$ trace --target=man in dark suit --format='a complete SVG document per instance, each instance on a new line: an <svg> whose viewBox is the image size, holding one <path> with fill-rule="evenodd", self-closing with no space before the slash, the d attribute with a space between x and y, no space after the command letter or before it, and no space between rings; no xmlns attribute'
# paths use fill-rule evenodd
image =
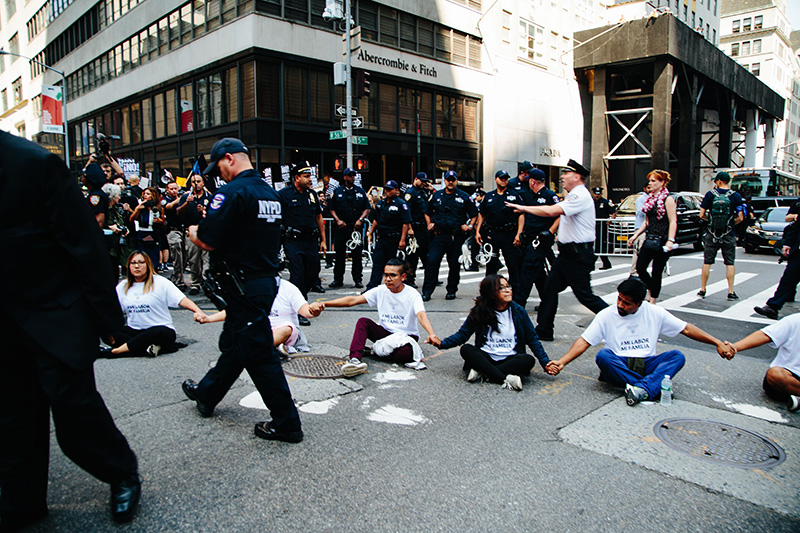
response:
<svg viewBox="0 0 800 533"><path fill-rule="evenodd" d="M99 354L98 336L110 340L111 332L123 325L123 317L116 295L102 234L78 186L61 159L29 141L0 131L0 246L4 258L0 263L0 376L0 531L11 531L46 517L48 511L46 500L48 478L49 424L51 413L58 441L65 455L95 477L111 485L111 512L115 521L131 520L139 499L140 489L136 457L114 422L95 386L93 363Z"/></svg>

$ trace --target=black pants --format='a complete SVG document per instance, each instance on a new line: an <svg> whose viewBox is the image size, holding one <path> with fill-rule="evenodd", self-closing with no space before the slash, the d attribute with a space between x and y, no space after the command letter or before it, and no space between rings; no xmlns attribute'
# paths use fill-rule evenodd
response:
<svg viewBox="0 0 800 533"><path fill-rule="evenodd" d="M514 301L524 307L530 295L532 288L535 284L540 298L542 297L547 277L545 268L548 255L552 250L553 239L541 240L536 248L530 243L522 247L522 263L519 274L519 281L516 288L514 288Z"/></svg>
<svg viewBox="0 0 800 533"><path fill-rule="evenodd" d="M502 252L505 264L508 270L508 280L514 291L518 290L519 276L522 260L522 251L520 247L514 246L514 234L497 231L490 231L485 234L484 242L490 243L493 249L493 254L497 254L497 257L493 257L486 266L485 275L497 274L500 266L499 259L499 254Z"/></svg>
<svg viewBox="0 0 800 533"><path fill-rule="evenodd" d="M790 255L787 265L776 290L773 296L767 301L767 305L775 309L780 310L786 302L794 296L797 286L800 281L800 252L796 251Z"/></svg>
<svg viewBox="0 0 800 533"><path fill-rule="evenodd" d="M372 270L369 282L366 288L369 289L376 287L382 283L384 268L387 262L391 259L397 257L400 235L384 237L378 236L372 256Z"/></svg>
<svg viewBox="0 0 800 533"><path fill-rule="evenodd" d="M315 240L311 241L287 238L284 243L284 249L287 259L290 276L290 282L295 285L306 300L309 291L319 280L319 274L321 269L319 249L319 242Z"/></svg>
<svg viewBox="0 0 800 533"><path fill-rule="evenodd" d="M172 347L176 339L176 331L166 326L154 326L143 330L139 330L126 326L122 330L115 332L114 337L115 341L114 348L126 343L129 349L129 353L119 354L106 354L107 358L136 357L148 355L146 351L149 346L154 344L162 347Z"/></svg>
<svg viewBox="0 0 800 533"><path fill-rule="evenodd" d="M363 237L363 229L355 230L353 226L347 226L341 229L337 226L333 230L334 246L334 283L343 283L344 275L346 267L346 258L349 250L351 257L351 273L354 283L358 283L362 282L362 271L363 265L362 261L363 249L363 244L356 247L352 250L347 249L347 241L351 238L353 231L359 231Z"/></svg>
<svg viewBox="0 0 800 533"><path fill-rule="evenodd" d="M596 240L594 241L595 253L605 254L610 253L610 250L608 241L607 222L603 221L601 222L596 222ZM611 262L607 255L601 255L600 257L603 267L607 268L611 267Z"/></svg>
<svg viewBox="0 0 800 533"><path fill-rule="evenodd" d="M465 362L466 369L474 369L490 382L499 383L503 383L507 375L512 375L523 376L528 375L535 364L535 358L527 353L518 354L510 356L500 361L493 360L487 353L473 345L465 344L460 348L460 353Z"/></svg>
<svg viewBox="0 0 800 533"><path fill-rule="evenodd" d="M281 364L279 355L274 347L269 315L277 290L276 278L257 278L244 283L246 297L237 296L227 289L226 296L228 302L227 315L219 341L220 356L216 364L199 383L196 395L200 402L212 407L220 402L244 370L248 372L272 416L272 426L277 430L283 432L299 431L301 427L299 416L294 404Z"/></svg>
<svg viewBox="0 0 800 533"><path fill-rule="evenodd" d="M96 388L93 367L74 369L43 350L0 311L0 336L5 344L0 355L0 402L3 407L0 411L0 516L5 520L45 510L47 497L50 427L50 414L55 425L56 438L64 454L80 467L101 481L108 483L120 482L137 473L137 460L126 439L118 429ZM98 350L96 343L86 350Z"/></svg>
<svg viewBox="0 0 800 533"><path fill-rule="evenodd" d="M410 271L407 277L407 281L411 282L415 282L416 278L417 267L418 261L422 261L423 271L427 263L431 240L430 233L427 229L424 224L412 224L414 236L417 242L418 248L414 254L410 254L406 259L410 267Z"/></svg>
<svg viewBox="0 0 800 533"><path fill-rule="evenodd" d="M639 251L636 267L637 273L640 279L644 282L653 298L658 298L661 290L663 272L670 255L661 248L655 249L642 247ZM647 268L652 261L652 273L647 273Z"/></svg>
<svg viewBox="0 0 800 533"><path fill-rule="evenodd" d="M537 320L537 332L541 334L553 334L555 316L558 306L558 294L569 286L580 303L596 313L608 306L606 302L592 292L591 285L591 272L594 268L596 257L591 248L584 246L575 247L567 245L562 248L548 276L539 309Z"/></svg>
<svg viewBox="0 0 800 533"><path fill-rule="evenodd" d="M449 268L446 289L447 293L456 293L460 280L460 264L458 260L461 254L461 250L464 240L464 235L459 231L454 234L438 234L432 238L425 267L425 278L422 291L424 295L432 295L437 285L442 259L446 256Z"/></svg>

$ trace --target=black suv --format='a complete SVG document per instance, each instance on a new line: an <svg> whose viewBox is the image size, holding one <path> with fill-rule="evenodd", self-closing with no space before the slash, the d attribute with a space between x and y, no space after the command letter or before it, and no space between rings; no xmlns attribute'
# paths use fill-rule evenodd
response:
<svg viewBox="0 0 800 533"><path fill-rule="evenodd" d="M676 203L678 219L678 226L676 236L676 244L691 244L696 252L703 249L703 236L705 232L706 223L699 218L700 206L703 198L702 194L695 192L679 192L671 194ZM637 193L624 198L617 210L617 217L609 221L609 239L618 248L623 248L627 246L627 242L634 232L635 215L636 211L635 203L641 194Z"/></svg>

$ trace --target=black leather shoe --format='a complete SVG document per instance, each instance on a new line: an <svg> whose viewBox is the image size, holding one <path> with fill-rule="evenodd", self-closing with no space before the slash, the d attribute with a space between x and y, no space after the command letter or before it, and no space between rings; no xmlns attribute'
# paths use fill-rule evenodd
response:
<svg viewBox="0 0 800 533"><path fill-rule="evenodd" d="M132 520L139 502L141 490L141 483L138 474L134 475L121 482L111 484L111 496L110 501L112 517L117 522L128 522Z"/></svg>
<svg viewBox="0 0 800 533"><path fill-rule="evenodd" d="M185 395L191 400L196 402L197 409L201 416L206 417L210 417L213 415L214 407L213 406L209 406L199 401L196 394L198 386L198 384L190 379L186 379L182 385L182 389Z"/></svg>
<svg viewBox="0 0 800 533"><path fill-rule="evenodd" d="M280 432L276 430L271 426L270 421L255 423L254 433L257 437L268 440L278 440L291 443L298 443L302 441L303 437L303 431L285 432Z"/></svg>
<svg viewBox="0 0 800 533"><path fill-rule="evenodd" d="M337 289L343 287L343 282L339 281L335 281L330 284L329 283L329 288L332 289Z"/></svg>
<svg viewBox="0 0 800 533"><path fill-rule="evenodd" d="M444 283L445 282L441 280L437 280L436 285L439 286L443 285Z"/></svg>
<svg viewBox="0 0 800 533"><path fill-rule="evenodd" d="M423 294L422 297L423 302L427 302L431 300L431 295L429 294Z"/></svg>
<svg viewBox="0 0 800 533"><path fill-rule="evenodd" d="M326 292L324 288L322 286L321 282L317 282L310 290L309 292L321 293L325 293Z"/></svg>
<svg viewBox="0 0 800 533"><path fill-rule="evenodd" d="M447 293L445 297L445 300L454 300L456 297L456 293Z"/></svg>
<svg viewBox="0 0 800 533"><path fill-rule="evenodd" d="M551 332L545 331L537 326L535 329L538 337L540 341L553 341L554 339L553 332Z"/></svg>
<svg viewBox="0 0 800 533"><path fill-rule="evenodd" d="M311 324L310 320L302 315L298 315L298 320L300 325L303 326L310 326Z"/></svg>
<svg viewBox="0 0 800 533"><path fill-rule="evenodd" d="M47 517L49 511L45 508L38 511L8 516L0 516L0 533L15 532L24 528Z"/></svg>
<svg viewBox="0 0 800 533"><path fill-rule="evenodd" d="M418 287L415 282L415 281L411 280L413 281L406 281L405 284L406 285L415 289L418 289Z"/></svg>
<svg viewBox="0 0 800 533"><path fill-rule="evenodd" d="M354 287L357 288L362 288L364 287L361 281L358 281L354 283Z"/></svg>
<svg viewBox="0 0 800 533"><path fill-rule="evenodd" d="M774 320L778 320L778 310L773 308L768 305L764 305L763 307L757 307L759 306L754 307L754 311L759 314L766 317Z"/></svg>

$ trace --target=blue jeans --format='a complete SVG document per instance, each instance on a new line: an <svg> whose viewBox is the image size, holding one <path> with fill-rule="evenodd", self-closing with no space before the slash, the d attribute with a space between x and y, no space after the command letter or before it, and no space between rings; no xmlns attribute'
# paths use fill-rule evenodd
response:
<svg viewBox="0 0 800 533"><path fill-rule="evenodd" d="M596 355L596 363L601 371L602 378L606 381L622 386L628 384L644 388L648 393L650 401L654 399L660 395L662 380L666 374L673 378L685 364L685 357L679 350L671 350L655 356L645 358L645 375L641 376L627 367L627 358L618 356L608 349L603 347Z"/></svg>

